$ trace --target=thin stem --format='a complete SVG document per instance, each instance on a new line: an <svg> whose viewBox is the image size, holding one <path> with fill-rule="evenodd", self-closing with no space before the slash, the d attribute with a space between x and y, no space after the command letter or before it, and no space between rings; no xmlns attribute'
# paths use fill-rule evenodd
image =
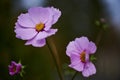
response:
<svg viewBox="0 0 120 80"><path fill-rule="evenodd" d="M64 80L62 74L60 66L60 63L57 51L55 46L52 41L49 42L47 38L46 41L48 47L50 51L54 62L59 76L60 80Z"/></svg>
<svg viewBox="0 0 120 80"><path fill-rule="evenodd" d="M104 27L106 23L105 21L101 21L100 26L99 24L100 30L98 33L97 38L96 36L96 41L95 42L97 46L98 46L103 36L105 28L104 30Z"/></svg>
<svg viewBox="0 0 120 80"><path fill-rule="evenodd" d="M99 32L95 42L96 42L97 47L98 46L100 42L103 35L103 31L104 32L102 28Z"/></svg>
<svg viewBox="0 0 120 80"><path fill-rule="evenodd" d="M76 71L71 80L75 80L74 79L76 76L78 72Z"/></svg>

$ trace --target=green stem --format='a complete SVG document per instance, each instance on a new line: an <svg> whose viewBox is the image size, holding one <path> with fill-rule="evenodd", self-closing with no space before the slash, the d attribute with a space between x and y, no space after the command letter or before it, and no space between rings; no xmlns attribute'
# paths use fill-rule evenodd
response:
<svg viewBox="0 0 120 80"><path fill-rule="evenodd" d="M74 79L76 76L78 72L76 71L71 80L75 80Z"/></svg>
<svg viewBox="0 0 120 80"><path fill-rule="evenodd" d="M64 80L62 74L61 68L60 67L60 63L57 51L55 46L52 41L48 41L48 39L46 39L46 42L48 47L50 51L54 62L59 76L60 80Z"/></svg>
<svg viewBox="0 0 120 80"><path fill-rule="evenodd" d="M103 35L103 31L104 33L103 29L101 29L98 34L95 42L96 42L97 47L98 46L100 42Z"/></svg>

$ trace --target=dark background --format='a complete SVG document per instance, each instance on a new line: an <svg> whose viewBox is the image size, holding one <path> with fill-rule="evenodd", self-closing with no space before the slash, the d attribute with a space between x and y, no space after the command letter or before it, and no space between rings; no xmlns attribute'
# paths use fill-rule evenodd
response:
<svg viewBox="0 0 120 80"><path fill-rule="evenodd" d="M53 25L54 28L58 28L59 29L56 35L50 37L47 39L52 39L52 40L56 46L57 49L59 54L58 53L61 62L61 66L63 70L63 74L65 79L67 80L71 80L71 78L73 75L75 71L74 71L67 66L70 62L68 57L66 55L65 50L66 52L66 47L70 41L74 40L77 37L86 36L92 41L96 42L98 47L97 51L95 55L97 59L94 63L96 67L97 71L97 73L91 77L87 78L82 77L81 73L78 73L75 79L76 80L120 80L120 72L119 74L120 68L120 41L119 36L114 29L114 26L109 24L109 26L105 29L101 26L96 26L95 21L100 19L102 17L106 17L103 5L98 1L96 0L38 0L39 2L36 0L0 0L0 80L59 80L58 77L52 57L47 46L45 46L41 48L37 48L30 46L26 46L24 45L25 41L16 38L15 35L14 31L15 23L17 20L17 18L21 13L26 12L28 8L35 6L53 6L60 9L62 13L62 15L56 24ZM26 66L25 70L24 68L25 73L22 78L18 75L14 76L10 76L8 70L8 66L12 60L17 62L21 59L22 64ZM36 2L29 3L32 1L36 1ZM24 2L24 1L28 1L29 2Z"/></svg>

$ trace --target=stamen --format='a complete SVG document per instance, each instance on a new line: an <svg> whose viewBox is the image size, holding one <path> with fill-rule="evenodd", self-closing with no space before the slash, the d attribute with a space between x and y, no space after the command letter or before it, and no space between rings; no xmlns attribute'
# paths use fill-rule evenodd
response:
<svg viewBox="0 0 120 80"><path fill-rule="evenodd" d="M86 54L84 50L80 55L80 60L83 62L87 61L85 59Z"/></svg>
<svg viewBox="0 0 120 80"><path fill-rule="evenodd" d="M37 32L38 30L38 32L42 30L43 30L44 26L44 24L42 23L38 24L37 23L35 28Z"/></svg>

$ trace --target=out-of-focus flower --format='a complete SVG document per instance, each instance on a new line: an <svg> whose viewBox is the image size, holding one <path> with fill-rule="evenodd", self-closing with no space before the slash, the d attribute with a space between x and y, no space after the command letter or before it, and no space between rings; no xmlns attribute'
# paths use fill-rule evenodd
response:
<svg viewBox="0 0 120 80"><path fill-rule="evenodd" d="M96 20L95 22L96 26L101 27L102 27L105 31L109 26L105 18L100 18L100 20Z"/></svg>
<svg viewBox="0 0 120 80"><path fill-rule="evenodd" d="M31 45L35 47L41 47L45 45L46 43L45 38L54 34L57 32L57 29L51 29L52 25L56 23L61 15L61 11L60 11L57 9L53 7L45 7L47 8L39 7L33 7L35 8L30 8L28 11L28 13L22 14L19 16L17 21L15 25L15 29L16 37L22 39L22 40L26 40L28 41L24 44L27 45Z"/></svg>
<svg viewBox="0 0 120 80"><path fill-rule="evenodd" d="M81 38L76 38L75 41L72 41L68 44L66 52L67 56L69 56L71 61L71 64L68 66L76 70L77 71L82 72L83 76L86 77L90 77L88 76L92 75L96 73L96 69L94 65L90 60L89 58L90 54L94 54L96 51L96 45L91 41L89 41L87 37L79 37Z"/></svg>
<svg viewBox="0 0 120 80"><path fill-rule="evenodd" d="M104 18L100 18L100 20L102 23L106 23L106 20Z"/></svg>
<svg viewBox="0 0 120 80"><path fill-rule="evenodd" d="M22 64L20 63L16 63L15 61L11 61L11 64L8 66L9 70L9 74L12 76L16 74L19 74L22 70Z"/></svg>

